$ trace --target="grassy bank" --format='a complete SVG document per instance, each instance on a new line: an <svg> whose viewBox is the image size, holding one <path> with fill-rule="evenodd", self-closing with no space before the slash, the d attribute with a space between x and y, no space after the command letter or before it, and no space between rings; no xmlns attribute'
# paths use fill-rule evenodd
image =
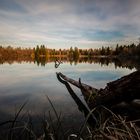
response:
<svg viewBox="0 0 140 140"><path fill-rule="evenodd" d="M134 140L140 139L140 129L138 125L140 121L140 120L127 120L126 117L114 114L112 111L102 106L102 112L99 112L99 116L97 120L98 125L97 126L93 128L91 124L88 123L88 120L91 114L94 114L95 111L99 111L98 108L94 108L88 115L85 119L84 123L81 126L79 130L78 129L76 133L74 133L70 130L65 130L63 127L62 123L63 119L61 113L58 113L50 99L48 97L48 100L52 108L53 112L55 115L55 122L53 119L50 112L48 112L50 118L46 118L45 115L42 118L39 123L38 128L34 128L35 123L32 119L31 115L29 113L22 115L21 115L23 110L26 106L27 103L24 103L18 110L15 114L15 117L10 120L5 121L0 123L0 140L53 140L105 140L103 139L111 140L125 140L129 139ZM22 119L26 116L26 120ZM39 132L35 130L40 130L40 132Z"/></svg>

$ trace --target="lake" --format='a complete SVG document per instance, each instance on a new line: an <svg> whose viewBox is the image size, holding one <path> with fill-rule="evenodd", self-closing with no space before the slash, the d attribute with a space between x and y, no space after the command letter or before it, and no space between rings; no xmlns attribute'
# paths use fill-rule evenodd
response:
<svg viewBox="0 0 140 140"><path fill-rule="evenodd" d="M0 65L0 122L2 122L11 119L23 104L27 101L27 103L21 112L20 116L25 116L29 114L35 122L39 122L45 115L47 120L50 121L49 114L50 114L54 122L56 120L56 116L54 115L52 107L49 102L46 96L48 96L58 113L59 115L61 112L61 117L62 123L67 130L71 130L75 133L83 123L85 119L83 114L79 111L77 106L75 102L74 102L66 88L63 84L59 82L56 76L56 72L61 72L71 78L77 80L81 77L82 82L90 85L96 88L104 88L108 82L110 82L130 73L136 70L135 68L124 67L117 67L113 62L106 64L99 63L95 62L83 62L72 63L65 61L56 68L54 62L49 62L44 65L39 64L32 62L23 62L17 63L19 62L8 63L4 63ZM73 86L72 87L82 101L84 102L79 89Z"/></svg>

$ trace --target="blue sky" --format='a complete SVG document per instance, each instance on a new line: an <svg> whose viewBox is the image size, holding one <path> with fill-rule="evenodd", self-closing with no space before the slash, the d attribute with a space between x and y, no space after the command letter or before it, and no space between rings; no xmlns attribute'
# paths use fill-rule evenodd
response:
<svg viewBox="0 0 140 140"><path fill-rule="evenodd" d="M108 45L113 46L118 43L121 44L129 44L133 42L137 43L138 39L140 36L140 0L0 0L0 44L5 46L8 45L26 47L34 47L38 44L44 44L51 48L68 48L71 46L76 46L80 48L95 48Z"/></svg>

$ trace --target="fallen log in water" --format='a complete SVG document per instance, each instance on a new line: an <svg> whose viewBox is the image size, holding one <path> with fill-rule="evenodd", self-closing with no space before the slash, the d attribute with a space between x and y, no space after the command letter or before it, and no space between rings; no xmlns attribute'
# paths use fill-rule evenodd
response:
<svg viewBox="0 0 140 140"><path fill-rule="evenodd" d="M56 72L57 78L61 83L65 85L71 96L77 105L79 110L84 113L85 118L90 114L91 114L88 119L88 124L89 122L90 126L95 127L97 124L98 123L96 117L91 113L90 112L89 108L86 106L85 105L75 93L68 82L64 80L61 80L63 79L59 76L63 74L57 73Z"/></svg>
<svg viewBox="0 0 140 140"><path fill-rule="evenodd" d="M109 107L117 104L124 101L127 102L129 102L135 99L140 99L140 71L136 71L115 81L108 83L106 87L103 89L97 89L85 84L81 83L81 80L77 81L74 80L68 77L61 73L58 73L59 76L67 82L68 82L81 89L81 91L87 103L90 108L94 108L95 106L102 105L107 106Z"/></svg>
<svg viewBox="0 0 140 140"><path fill-rule="evenodd" d="M75 80L68 77L61 73L57 73L57 75L58 75L67 82L68 82L77 87L80 88L83 94L85 99L87 100L89 97L89 95L92 95L94 93L98 93L99 90L88 85L80 82L82 81L79 79L79 81L75 81Z"/></svg>

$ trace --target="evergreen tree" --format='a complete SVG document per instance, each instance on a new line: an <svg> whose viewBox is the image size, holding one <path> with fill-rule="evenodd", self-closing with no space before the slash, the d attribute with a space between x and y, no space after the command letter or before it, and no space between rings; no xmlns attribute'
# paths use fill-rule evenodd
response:
<svg viewBox="0 0 140 140"><path fill-rule="evenodd" d="M74 48L73 57L74 59L78 59L79 57L79 51L77 47Z"/></svg>

